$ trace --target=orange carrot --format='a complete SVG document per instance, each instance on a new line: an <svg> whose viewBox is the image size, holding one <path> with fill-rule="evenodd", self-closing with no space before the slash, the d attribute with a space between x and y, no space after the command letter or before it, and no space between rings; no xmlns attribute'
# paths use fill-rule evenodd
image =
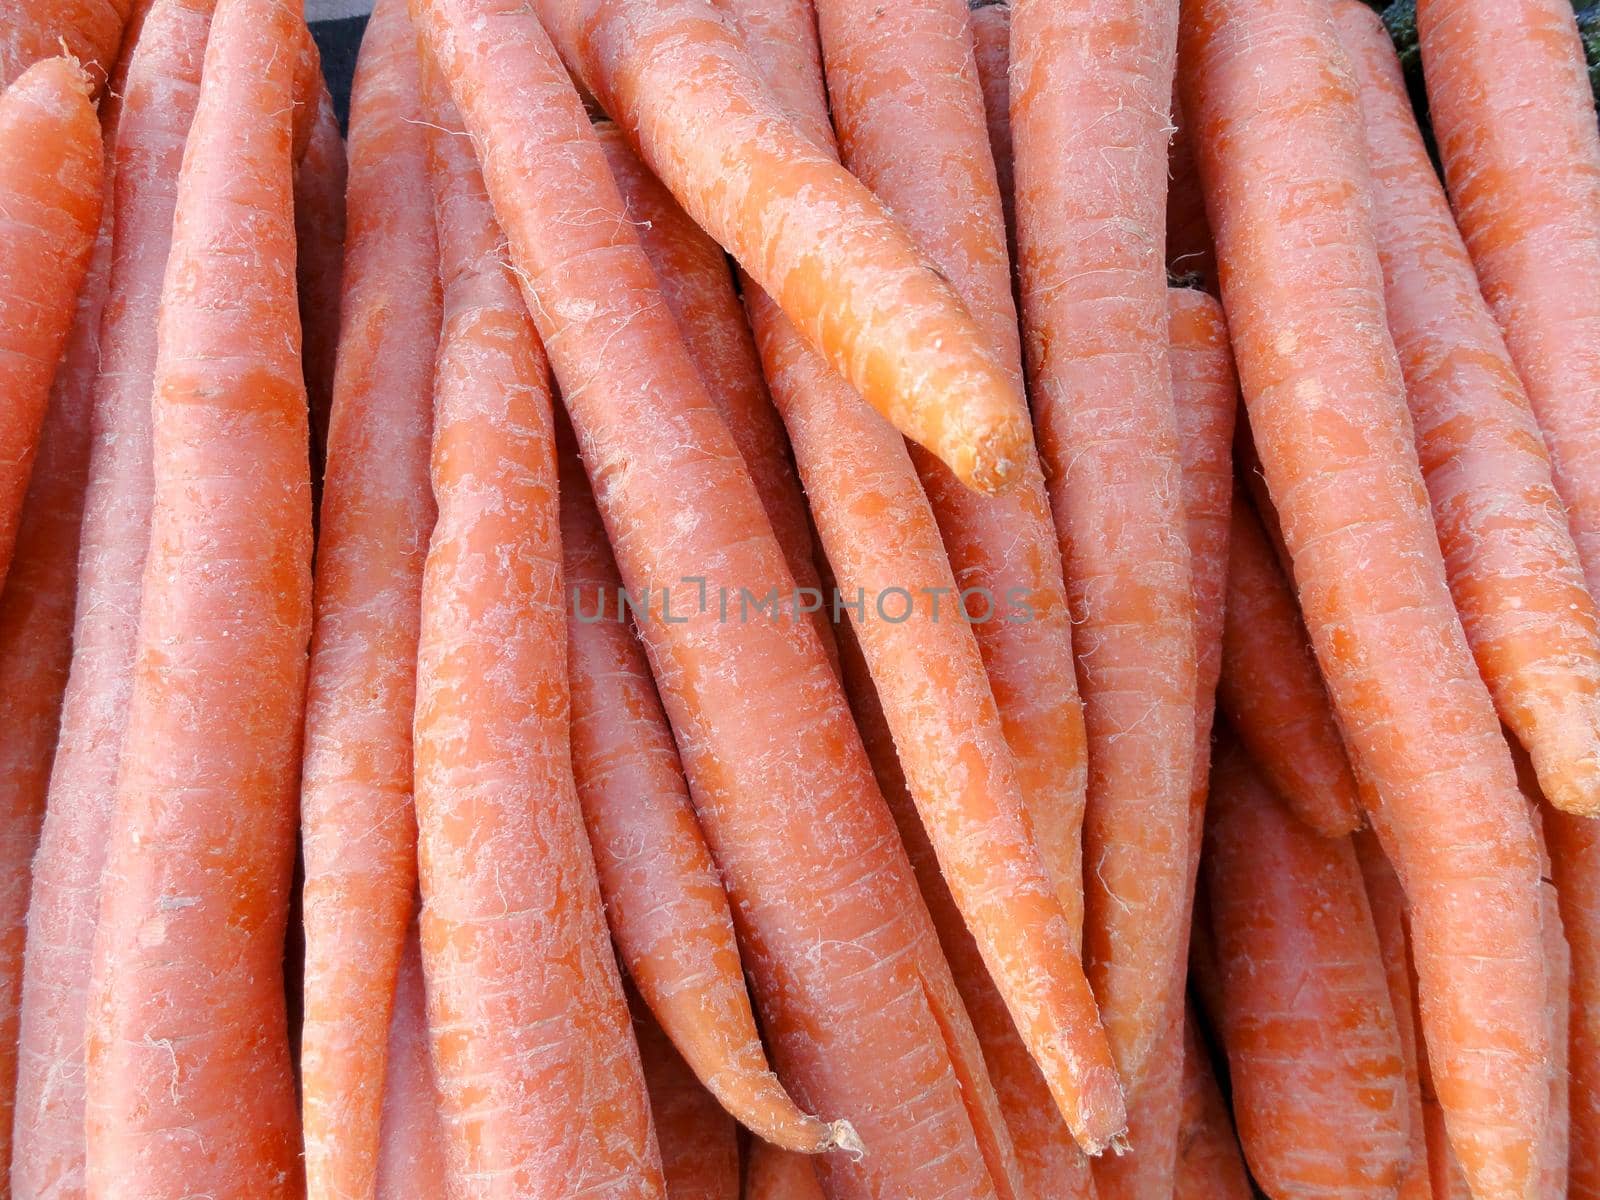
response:
<svg viewBox="0 0 1600 1200"><path fill-rule="evenodd" d="M983 337L945 280L871 194L788 118L765 86L738 36L708 0L542 1L535 6L567 64L600 100L688 213L739 261L782 308L809 343L900 431L947 463L964 482L989 493L1009 486L1024 468L1028 431L1014 384L991 359ZM484 0L488 11L506 7L505 0ZM746 164L736 173L722 168L730 160Z"/></svg>
<svg viewBox="0 0 1600 1200"><path fill-rule="evenodd" d="M0 239L0 276L9 281L0 297L0 390L7 398L7 412L0 433L0 579L11 562L17 526L56 369L73 322L76 300L88 271L102 208L103 150L100 126L90 99L89 77L70 59L48 59L30 68L0 96L0 208L6 235Z"/></svg>
<svg viewBox="0 0 1600 1200"><path fill-rule="evenodd" d="M309 141L295 172L296 222L298 245L298 274L306 376L311 415L314 480L320 481L335 383L335 363L340 334L341 283L346 225L347 160L345 142L326 86L319 88Z"/></svg>
<svg viewBox="0 0 1600 1200"><path fill-rule="evenodd" d="M1549 1075L1550 1089L1550 1112L1543 1146L1541 1178L1539 1193L1541 1200L1565 1200L1569 1193L1570 1123L1570 1032L1571 952L1561 920L1558 895L1552 882L1544 881L1541 888L1543 896L1543 925L1549 995L1548 1008L1552 1049Z"/></svg>
<svg viewBox="0 0 1600 1200"><path fill-rule="evenodd" d="M1566 507L1592 593L1600 588L1600 422L1594 407L1600 391L1600 231L1592 216L1600 204L1600 135L1572 6L1562 0L1419 0L1415 13L1431 117L1453 207L1485 296L1495 312L1548 446L1555 483Z"/></svg>
<svg viewBox="0 0 1600 1200"><path fill-rule="evenodd" d="M1358 95L1325 3L1293 0L1266 8L1241 0L1187 0L1180 55L1184 111L1191 121L1251 428L1282 525L1306 622L1352 757L1370 777L1384 809L1380 829L1409 899L1427 1045L1456 1150L1481 1200L1525 1195L1532 1185L1548 1093L1537 853L1494 709L1455 612L1411 434L1400 368L1385 322L1382 273L1373 238Z"/></svg>
<svg viewBox="0 0 1600 1200"><path fill-rule="evenodd" d="M385 1060L386 1069L375 1193L376 1200L455 1200L461 1191L447 1166L438 1090L429 1053L423 974L416 929L408 935L398 975Z"/></svg>
<svg viewBox="0 0 1600 1200"><path fill-rule="evenodd" d="M636 997L633 1006L634 1032L639 1045L662 1162L668 1200L739 1200L741 1181L738 1126L695 1076L645 1007Z"/></svg>
<svg viewBox="0 0 1600 1200"><path fill-rule="evenodd" d="M416 37L402 0L380 0L365 34L352 97L348 272L321 508L301 800L306 958L301 1064L308 1189L314 1200L371 1200L376 1170L390 1004L416 885L416 826L412 804L412 732L423 563L436 512L429 480L434 364L440 318L438 255L429 190L428 136L422 118Z"/></svg>
<svg viewBox="0 0 1600 1200"><path fill-rule="evenodd" d="M1296 601L1253 508L1240 492L1234 497L1221 673L1217 702L1269 784L1302 821L1326 836L1336 837L1354 830L1361 820L1359 793Z"/></svg>
<svg viewBox="0 0 1600 1200"><path fill-rule="evenodd" d="M683 211L664 186L641 163L614 122L597 123L596 132L643 246L653 264L683 340L749 471L797 588L817 590L816 548L805 500L795 473L782 423L771 403L758 356L724 253ZM821 604L811 619L833 654L830 622Z"/></svg>
<svg viewBox="0 0 1600 1200"><path fill-rule="evenodd" d="M1021 350L998 185L989 151L983 96L971 51L965 6L958 0L915 0L885 9L869 0L823 0L815 9L843 162L902 220L973 312L994 358L1022 394ZM973 627L1038 844L1077 942L1082 933L1081 829L1086 787L1086 735L1073 664L1071 623L1056 532L1037 452L1030 438L1018 484L1002 498L972 494L932 456L914 447L912 456L943 537L954 574L978 620ZM949 166L931 174L923 166L933 158Z"/></svg>
<svg viewBox="0 0 1600 1200"><path fill-rule="evenodd" d="M1086 960L1125 1084L1135 1089L1170 1008L1184 922L1184 820L1192 778L1195 682L1194 606L1181 498L1180 458L1168 363L1165 268L1162 260L1167 126L1177 8L1166 0L1143 0L1131 8L1098 0L1013 3L1011 119L1016 152L1018 252L1034 413L1065 563L1089 742L1090 775L1085 830Z"/></svg>
<svg viewBox="0 0 1600 1200"><path fill-rule="evenodd" d="M777 1066L805 1108L849 1119L868 1149L859 1162L830 1154L825 1167L836 1188L911 1194L1013 1195L1004 1159L986 1160L979 1145L1004 1138L973 1036L827 658L811 626L747 603L793 586L778 546L733 442L682 347L578 97L532 13L486 0L412 0L430 48L438 56L485 164L486 181L554 366L625 586L656 601L639 624L703 826L740 921L744 955ZM755 715L751 697L773 699Z"/></svg>
<svg viewBox="0 0 1600 1200"><path fill-rule="evenodd" d="M310 493L294 270L290 94L296 15L277 0L221 0L212 29L199 101L185 153L162 303L154 403L154 504L125 757L120 770L94 953L88 1040L88 1196L135 1199L180 1193L270 1200L299 1192L299 1145L284 1008L283 941L294 852L294 799L310 617Z"/></svg>
<svg viewBox="0 0 1600 1200"><path fill-rule="evenodd" d="M1551 860L1551 872L1571 955L1568 1053L1570 1098L1569 1194L1576 1200L1600 1198L1600 822L1548 810L1543 813Z"/></svg>
<svg viewBox="0 0 1600 1200"><path fill-rule="evenodd" d="M0 89L8 86L33 64L64 52L84 64L97 92L116 61L132 11L138 6L138 0L0 0Z"/></svg>
<svg viewBox="0 0 1600 1200"><path fill-rule="evenodd" d="M426 560L416 683L415 786L422 907L420 926L432 1052L438 1073L451 1164L469 1197L601 1194L659 1200L665 1193L645 1088L572 775L555 439L547 362L502 247L479 169L435 68L424 77L445 307L436 379L432 479L439 514Z"/></svg>
<svg viewBox="0 0 1600 1200"><path fill-rule="evenodd" d="M1421 137L1390 38L1377 14L1356 0L1338 0L1332 10L1361 88L1367 156L1373 175L1373 225L1384 274L1387 314L1406 380L1416 443L1457 610L1501 717L1533 758L1542 791L1559 809L1600 816L1600 613L1591 599L1534 416L1490 311Z"/></svg>
<svg viewBox="0 0 1600 1200"><path fill-rule="evenodd" d="M127 719L152 500L151 413L160 295L171 236L183 142L195 107L213 0L162 0L145 20L122 82L110 94L121 99L114 153L112 198L102 235L118 229L97 336L83 352L99 368L94 380L71 659L28 909L29 934L23 980L14 1193L22 1197L81 1198L84 1188L84 1050L90 961L116 777Z"/></svg>
<svg viewBox="0 0 1600 1200"><path fill-rule="evenodd" d="M1356 858L1348 839L1321 839L1281 808L1236 743L1224 742L1218 749L1207 818L1205 880L1221 988L1221 1032L1229 1063L1235 1119L1250 1171L1269 1195L1368 1196L1396 1188L1408 1153L1402 1051L1378 942Z"/></svg>
<svg viewBox="0 0 1600 1200"><path fill-rule="evenodd" d="M1009 0L977 0L971 4L969 18L976 67L984 99L986 123L1005 221L1010 261L1016 262L1014 191L1014 155L1009 113L1010 97L1009 78L1011 11Z"/></svg>
<svg viewBox="0 0 1600 1200"><path fill-rule="evenodd" d="M779 1149L761 1141L753 1141L750 1146L743 1193L744 1200L825 1200L811 1158Z"/></svg>
<svg viewBox="0 0 1600 1200"><path fill-rule="evenodd" d="M1212 1071L1209 1053L1199 1034L1193 1013L1187 1014L1184 1024L1182 1055L1183 1088L1177 1163L1171 1197L1175 1200L1248 1200L1253 1194L1231 1118Z"/></svg>
<svg viewBox="0 0 1600 1200"><path fill-rule="evenodd" d="M563 559L574 619L567 624L567 651L572 693L572 752L577 786L614 942L632 979L658 1022L698 1077L731 1114L761 1137L791 1150L814 1153L855 1142L847 1124L833 1128L799 1111L767 1065L743 976L732 911L692 804L672 736L641 645L628 627L621 582L575 448L566 441L559 421Z"/></svg>

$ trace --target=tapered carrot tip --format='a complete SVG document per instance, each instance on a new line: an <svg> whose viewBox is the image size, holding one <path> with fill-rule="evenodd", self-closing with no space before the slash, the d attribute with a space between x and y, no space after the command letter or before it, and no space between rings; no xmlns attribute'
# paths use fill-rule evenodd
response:
<svg viewBox="0 0 1600 1200"><path fill-rule="evenodd" d="M963 439L947 460L950 467L967 486L983 494L1000 495L1016 483L1021 476L1025 455L1028 433L1017 418L1003 417Z"/></svg>
<svg viewBox="0 0 1600 1200"><path fill-rule="evenodd" d="M852 1160L859 1161L867 1155L866 1147L854 1129L850 1122L841 1119L828 1124L828 1143L821 1148L825 1151L832 1150L841 1151L851 1156Z"/></svg>
<svg viewBox="0 0 1600 1200"><path fill-rule="evenodd" d="M95 90L93 82L80 61L72 54L64 53L60 56L44 60L33 65L12 84L18 95L30 91L56 89L64 93L79 92L83 98L92 102Z"/></svg>
<svg viewBox="0 0 1600 1200"><path fill-rule="evenodd" d="M1077 1104L1077 1120L1073 1125L1083 1149L1091 1157L1100 1155L1109 1150L1120 1156L1132 1148L1127 1136L1126 1102L1123 1087L1115 1071L1107 1067L1084 1071Z"/></svg>

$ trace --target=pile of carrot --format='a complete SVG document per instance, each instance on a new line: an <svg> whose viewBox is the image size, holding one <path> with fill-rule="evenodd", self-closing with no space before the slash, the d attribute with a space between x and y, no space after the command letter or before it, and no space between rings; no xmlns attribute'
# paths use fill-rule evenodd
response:
<svg viewBox="0 0 1600 1200"><path fill-rule="evenodd" d="M344 127L297 0L0 0L0 1191L9 1200L1600 1200L1600 136L1580 20L1561 0L375 0Z"/></svg>

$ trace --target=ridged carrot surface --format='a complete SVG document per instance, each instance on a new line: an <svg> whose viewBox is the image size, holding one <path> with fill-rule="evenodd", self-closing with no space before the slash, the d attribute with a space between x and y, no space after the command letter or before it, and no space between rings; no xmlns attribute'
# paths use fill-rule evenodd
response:
<svg viewBox="0 0 1600 1200"><path fill-rule="evenodd" d="M1208 1048L1204 1045L1192 1013L1186 1014L1182 1046L1182 1093L1177 1160L1171 1194L1172 1200L1249 1200L1254 1195L1233 1125L1232 1118L1213 1073Z"/></svg>
<svg viewBox="0 0 1600 1200"><path fill-rule="evenodd" d="M436 379L432 479L438 515L424 573L414 744L423 963L427 984L430 1042L439 1082L451 1164L467 1200L505 1200L528 1195L595 1195L620 1200L662 1200L664 1188L643 1077L572 774L569 741L570 712L556 450L548 365L511 268L471 146L444 89L449 60L426 71L425 84L444 306ZM426 20L418 23L437 56L440 44Z"/></svg>
<svg viewBox="0 0 1600 1200"><path fill-rule="evenodd" d="M969 16L975 63L984 98L986 123L1005 222L1011 262L1015 262L1014 160L1009 111L1009 80L1011 7L1007 0L971 4Z"/></svg>
<svg viewBox="0 0 1600 1200"><path fill-rule="evenodd" d="M366 30L352 92L348 253L341 306L346 314L333 387L320 514L301 802L306 956L300 1053L308 1190L311 1200L371 1200L375 1183L391 1001L417 882L412 739L423 566L436 511L429 473L434 403L434 370L441 315L439 270L416 37L403 0L379 0Z"/></svg>
<svg viewBox="0 0 1600 1200"><path fill-rule="evenodd" d="M114 65L131 15L139 0L0 0L0 89L10 84L33 64L64 52L76 58L89 72L97 91Z"/></svg>
<svg viewBox="0 0 1600 1200"><path fill-rule="evenodd" d="M1416 443L1457 610L1502 719L1532 756L1543 794L1560 809L1600 816L1600 613L1590 595L1534 415L1489 308L1422 139L1388 34L1378 16L1357 0L1337 0L1332 9L1361 89L1367 159L1372 172L1373 226L1385 281L1386 310L1405 378Z"/></svg>
<svg viewBox="0 0 1600 1200"><path fill-rule="evenodd" d="M184 141L197 101L201 68L214 0L159 0L145 21L124 79L112 93L121 97L109 202L117 237L108 267L107 292L97 329L88 469L79 537L78 578L69 669L29 904L29 935L23 981L17 1133L20 1154L11 1180L15 1196L78 1200L85 1191L84 1051L91 956L116 778L127 721L152 500L151 407L157 351L157 319L168 252Z"/></svg>
<svg viewBox="0 0 1600 1200"><path fill-rule="evenodd" d="M291 49L301 17L279 0L220 0L212 27L198 105L186 147L161 306L154 402L154 505L127 737L107 855L91 986L87 1105L89 1197L134 1200L189 1194L273 1200L299 1194L300 1147L285 1017L282 953L294 852L295 800L310 615L311 522L305 395L300 366L292 200Z"/></svg>
<svg viewBox="0 0 1600 1200"><path fill-rule="evenodd" d="M1426 1037L1438 1090L1462 1164L1484 1200L1524 1195L1533 1180L1547 1094L1537 853L1497 718L1455 611L1411 434L1401 371L1385 322L1382 273L1371 226L1358 93L1328 9L1320 0L1289 0L1269 8L1239 0L1186 0L1181 53L1184 113L1190 118L1250 424L1293 561L1301 607L1348 746L1382 798L1390 853L1409 899Z"/></svg>
<svg viewBox="0 0 1600 1200"><path fill-rule="evenodd" d="M1558 901L1571 955L1568 1062L1570 1119L1569 1194L1576 1200L1600 1198L1600 821L1547 810L1543 815Z"/></svg>
<svg viewBox="0 0 1600 1200"><path fill-rule="evenodd" d="M386 1065L375 1200L457 1200L460 1189L447 1163L439 1093L430 1055L422 964L418 939L414 929L408 936L398 975L385 1060Z"/></svg>
<svg viewBox="0 0 1600 1200"><path fill-rule="evenodd" d="M1017 0L1012 15L1011 121L1016 157L1018 255L1034 418L1062 547L1089 743L1089 792L1084 832L1085 956L1124 1084L1135 1089L1168 1012L1183 928L1184 830L1192 767L1195 682L1194 608L1181 498L1181 470L1166 337L1166 272L1161 250L1166 188L1166 142L1178 11L1172 0L1144 0L1132 6L1100 0Z"/></svg>
<svg viewBox="0 0 1600 1200"><path fill-rule="evenodd" d="M740 1200L741 1172L738 1126L687 1065L646 1008L634 1000L634 1030L644 1068L655 1130L661 1153L667 1200Z"/></svg>
<svg viewBox="0 0 1600 1200"><path fill-rule="evenodd" d="M347 150L330 94L324 86L318 93L311 133L304 152L296 165L295 190L298 260L297 271L304 345L303 356L311 418L314 481L320 482L335 380L336 356L339 342L348 180Z"/></svg>

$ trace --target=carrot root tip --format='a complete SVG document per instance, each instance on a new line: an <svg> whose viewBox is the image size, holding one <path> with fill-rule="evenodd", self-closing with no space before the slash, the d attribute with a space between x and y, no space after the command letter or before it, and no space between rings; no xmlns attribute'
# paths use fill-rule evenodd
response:
<svg viewBox="0 0 1600 1200"><path fill-rule="evenodd" d="M846 1120L842 1119L828 1123L828 1140L822 1150L839 1150L849 1155L853 1161L860 1162L866 1155L866 1147L850 1122Z"/></svg>

